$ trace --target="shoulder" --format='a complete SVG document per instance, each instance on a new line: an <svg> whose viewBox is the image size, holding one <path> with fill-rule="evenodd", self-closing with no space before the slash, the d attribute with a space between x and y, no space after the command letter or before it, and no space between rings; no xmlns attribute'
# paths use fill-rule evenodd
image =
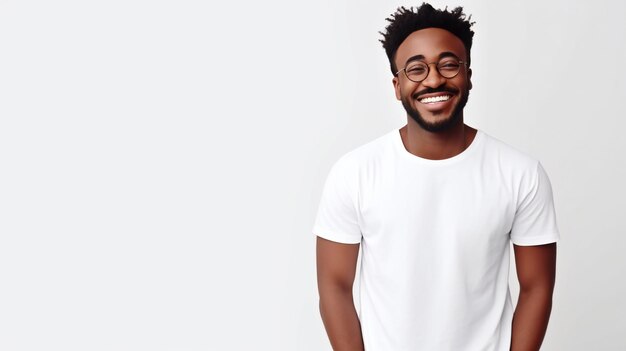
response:
<svg viewBox="0 0 626 351"><path fill-rule="evenodd" d="M539 160L531 155L491 135L481 131L483 133L484 143L484 151L490 161L498 165L503 170L514 172L519 172L524 173L528 172L532 173L536 171L539 166Z"/></svg>
<svg viewBox="0 0 626 351"><path fill-rule="evenodd" d="M394 134L399 132L395 129L350 150L338 158L333 167L345 172L355 172L372 167L374 165L379 165L384 160L389 158L393 150Z"/></svg>
<svg viewBox="0 0 626 351"><path fill-rule="evenodd" d="M519 149L494 137L485 134L485 145L484 149L485 157L484 163L490 171L497 172L501 181L512 194L517 204L521 203L530 194L535 192L539 189L545 192L546 196L550 195L551 187L549 177L538 159Z"/></svg>

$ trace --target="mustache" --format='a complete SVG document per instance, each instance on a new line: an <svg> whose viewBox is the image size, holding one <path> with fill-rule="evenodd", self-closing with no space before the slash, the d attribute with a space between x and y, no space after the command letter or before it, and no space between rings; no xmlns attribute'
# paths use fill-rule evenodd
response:
<svg viewBox="0 0 626 351"><path fill-rule="evenodd" d="M459 92L459 90L457 89L445 87L443 88L426 88L412 95L413 100L414 99L418 99L421 95L427 94L438 93L446 92L451 94L455 94Z"/></svg>

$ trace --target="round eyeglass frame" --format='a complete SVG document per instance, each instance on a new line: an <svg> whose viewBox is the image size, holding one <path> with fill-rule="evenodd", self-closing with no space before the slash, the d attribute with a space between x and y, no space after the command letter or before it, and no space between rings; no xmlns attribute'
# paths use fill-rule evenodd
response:
<svg viewBox="0 0 626 351"><path fill-rule="evenodd" d="M402 69L396 72L395 75L396 77L402 71L404 71L406 78L413 82L418 83L426 79L430 73L430 65L435 63L435 67L437 72L440 76L445 78L447 79L451 79L457 76L461 70L459 67L459 69L455 74L449 77L446 76L442 74L439 70L439 65L440 61L439 61L437 62L426 63L427 70L426 74L423 79L417 81L410 78L406 71L408 64ZM467 62L465 61L458 60L458 63L467 67Z"/></svg>

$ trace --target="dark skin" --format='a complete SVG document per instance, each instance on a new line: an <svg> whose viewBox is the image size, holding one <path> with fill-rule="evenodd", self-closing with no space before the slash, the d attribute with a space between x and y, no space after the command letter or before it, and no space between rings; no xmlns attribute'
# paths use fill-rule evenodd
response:
<svg viewBox="0 0 626 351"><path fill-rule="evenodd" d="M418 83L409 80L402 71L392 80L396 97L399 101L404 97L413 109L417 110L425 121L432 124L451 119L453 111L462 99L462 94L468 94L472 87L471 78L472 70L463 65L458 75L450 79L444 78L438 73L433 64L426 79ZM452 157L464 151L471 142L476 134L476 129L469 127L463 123L463 111L455 123L444 130L436 132L431 132L423 128L412 118L407 115L407 124L400 131L405 148L411 153L417 156L428 159L439 160ZM413 33L407 37L397 50L395 58L396 67L403 68L417 55L423 56L422 61L429 63L437 62L443 53L449 53L461 60L467 61L465 47L461 40L449 32L438 28L427 28ZM458 91L457 93L451 94L451 98L445 104L424 104L419 101L424 95L419 93L427 89L441 90L446 88Z"/></svg>
<svg viewBox="0 0 626 351"><path fill-rule="evenodd" d="M334 351L363 351L364 347L362 337L360 323L355 309L352 292L360 244L348 244L338 243L324 239L318 236L316 252L318 288L320 298L319 305L321 316L331 344Z"/></svg>
<svg viewBox="0 0 626 351"><path fill-rule="evenodd" d="M511 349L513 351L539 350L544 338L548 324L552 306L552 299L555 282L557 243L552 243L547 245L531 246L523 246L513 245L518 279L520 286L520 293L513 319Z"/></svg>
<svg viewBox="0 0 626 351"><path fill-rule="evenodd" d="M354 282L359 248L360 244L343 244L317 237L317 273L320 298L320 312L329 338L334 351L360 351L364 350L360 324L353 301L352 288ZM511 351L534 351L539 350L546 332L552 305L552 298L555 281L556 243L533 246L513 245L520 290L519 298L515 309L512 326ZM450 79L441 77L432 64L428 77L420 83L410 82L402 72L392 79L398 100L405 99L410 108L416 109L426 123L437 123L452 118L452 112L462 99L462 95L471 89L471 70L465 66L456 77ZM434 132L428 131L407 114L407 124L399 130L406 150L419 157L436 160L452 157L464 151L473 140L477 131L464 123L462 114L445 130ZM396 67L403 68L408 60L421 54L426 63L436 62L442 53L452 53L461 60L467 60L465 49L461 40L449 32L436 28L427 28L413 33L401 44L396 53L395 61ZM447 87L455 92L448 101L437 104L423 104L418 93L427 88L437 89Z"/></svg>

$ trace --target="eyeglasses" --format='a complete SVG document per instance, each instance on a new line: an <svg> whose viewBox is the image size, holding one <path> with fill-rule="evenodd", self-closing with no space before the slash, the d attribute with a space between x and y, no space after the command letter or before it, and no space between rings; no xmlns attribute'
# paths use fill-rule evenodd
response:
<svg viewBox="0 0 626 351"><path fill-rule="evenodd" d="M462 64L468 65L467 63L453 58L445 58L437 62L428 64L423 61L413 61L407 64L407 66L395 73L396 77L401 71L404 71L407 78L412 81L417 83L426 79L429 74L429 66L432 64L436 64L436 69L440 76L448 79L453 78L460 72L460 68Z"/></svg>

